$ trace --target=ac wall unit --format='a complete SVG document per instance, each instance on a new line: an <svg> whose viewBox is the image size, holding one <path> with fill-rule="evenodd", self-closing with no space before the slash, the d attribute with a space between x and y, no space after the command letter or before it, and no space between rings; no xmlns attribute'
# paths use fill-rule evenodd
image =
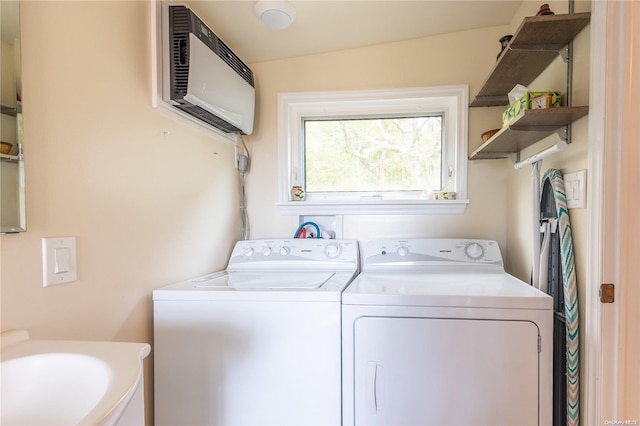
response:
<svg viewBox="0 0 640 426"><path fill-rule="evenodd" d="M255 103L255 89L253 73L194 12L184 5L164 4L162 8L162 24L163 44L162 48L163 66L163 100L177 109L225 133L251 134L253 130Z"/></svg>

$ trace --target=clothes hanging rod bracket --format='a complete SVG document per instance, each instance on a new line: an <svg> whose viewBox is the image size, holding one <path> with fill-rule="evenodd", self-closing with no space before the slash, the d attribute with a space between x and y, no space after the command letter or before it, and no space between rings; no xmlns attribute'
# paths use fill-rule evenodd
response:
<svg viewBox="0 0 640 426"><path fill-rule="evenodd" d="M571 57L571 53L568 45L552 44L533 44L529 45L523 46L518 46L514 47L508 44L508 49L514 51L536 51L543 52L548 51L550 52L555 51L562 59L565 64L568 63Z"/></svg>
<svg viewBox="0 0 640 426"><path fill-rule="evenodd" d="M497 152L495 153L489 152L487 153L476 153L473 157L473 159L497 159L510 158L514 163L519 161L519 152L511 152L501 153Z"/></svg>

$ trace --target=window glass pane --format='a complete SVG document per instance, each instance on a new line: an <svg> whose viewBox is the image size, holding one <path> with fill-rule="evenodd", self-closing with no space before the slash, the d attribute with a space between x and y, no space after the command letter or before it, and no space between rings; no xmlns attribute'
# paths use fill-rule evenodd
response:
<svg viewBox="0 0 640 426"><path fill-rule="evenodd" d="M436 190L441 188L442 162L442 135L443 117L440 115L416 117L352 119L320 120L304 120L305 146L305 185L307 193L320 192L372 192Z"/></svg>

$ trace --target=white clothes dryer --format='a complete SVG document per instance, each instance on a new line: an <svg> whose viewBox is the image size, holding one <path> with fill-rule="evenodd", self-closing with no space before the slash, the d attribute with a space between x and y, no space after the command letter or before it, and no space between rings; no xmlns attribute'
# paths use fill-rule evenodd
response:
<svg viewBox="0 0 640 426"><path fill-rule="evenodd" d="M498 243L485 240L434 239L374 239L366 247L361 274L343 292L343 425L476 426L550 425L552 421L552 387L553 321L552 298L505 272Z"/></svg>
<svg viewBox="0 0 640 426"><path fill-rule="evenodd" d="M236 244L226 270L158 289L153 292L154 324L155 422L158 426L194 425L340 425L341 418L341 293L358 272L359 251L357 242L353 240L291 239L241 241Z"/></svg>

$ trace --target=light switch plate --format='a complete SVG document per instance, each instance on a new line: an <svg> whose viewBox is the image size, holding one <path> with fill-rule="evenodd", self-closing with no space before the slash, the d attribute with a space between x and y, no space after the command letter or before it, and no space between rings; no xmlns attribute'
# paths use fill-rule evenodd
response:
<svg viewBox="0 0 640 426"><path fill-rule="evenodd" d="M43 266L43 287L76 281L77 277L76 244L76 237L63 237L61 238L42 238L42 244Z"/></svg>
<svg viewBox="0 0 640 426"><path fill-rule="evenodd" d="M582 170L577 172L564 174L565 194L568 208L586 208L586 170Z"/></svg>

